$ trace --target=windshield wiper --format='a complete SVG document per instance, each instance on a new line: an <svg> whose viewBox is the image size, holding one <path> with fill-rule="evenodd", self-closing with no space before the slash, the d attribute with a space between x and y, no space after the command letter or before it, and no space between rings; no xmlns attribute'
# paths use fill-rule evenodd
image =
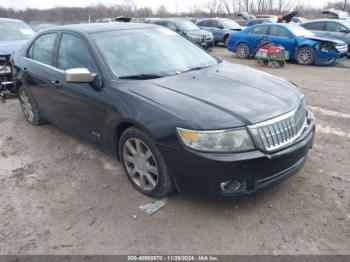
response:
<svg viewBox="0 0 350 262"><path fill-rule="evenodd" d="M194 67L187 69L181 72L183 73L192 71L196 71L210 67L211 66L197 66L199 67Z"/></svg>
<svg viewBox="0 0 350 262"><path fill-rule="evenodd" d="M137 75L122 76L118 78L120 79L128 79L143 80L152 79L161 78L165 76L165 75L148 74L139 74Z"/></svg>

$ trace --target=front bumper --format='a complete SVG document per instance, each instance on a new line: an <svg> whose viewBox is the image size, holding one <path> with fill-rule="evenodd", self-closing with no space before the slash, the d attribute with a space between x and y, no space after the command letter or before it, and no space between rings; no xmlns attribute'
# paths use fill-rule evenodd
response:
<svg viewBox="0 0 350 262"><path fill-rule="evenodd" d="M215 46L214 38L208 38L204 39L205 38L201 39L192 39L193 42L194 40L194 42L202 47L207 50L212 50Z"/></svg>
<svg viewBox="0 0 350 262"><path fill-rule="evenodd" d="M348 55L348 51L346 50L345 50L341 52L334 51L330 51L326 52L326 51L317 50L315 55L315 64L318 65L333 65L341 61L342 60L347 59Z"/></svg>
<svg viewBox="0 0 350 262"><path fill-rule="evenodd" d="M259 150L249 152L233 154L223 154L203 153L181 147L177 147L159 146L163 155L178 191L184 193L206 197L225 199L230 199L238 196L250 194L272 186L282 181L295 174L302 168L307 158L309 149L312 147L315 133L315 122L312 116L308 121L308 126L294 144L280 151L276 152L270 154ZM240 185L236 191L229 193L222 188L222 184L228 181L238 181Z"/></svg>

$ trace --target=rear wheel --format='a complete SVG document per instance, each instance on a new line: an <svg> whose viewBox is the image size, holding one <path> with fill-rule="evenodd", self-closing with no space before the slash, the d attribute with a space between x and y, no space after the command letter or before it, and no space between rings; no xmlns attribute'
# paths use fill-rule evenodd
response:
<svg viewBox="0 0 350 262"><path fill-rule="evenodd" d="M119 150L122 162L125 170L131 183L135 189L144 194L151 197L160 198L165 196L173 190L173 185L172 180L168 172L166 164L157 147L153 139L136 127L131 127L124 132L120 140Z"/></svg>
<svg viewBox="0 0 350 262"><path fill-rule="evenodd" d="M309 47L303 47L298 50L296 59L298 64L305 65L310 65L314 63L315 59L315 52L313 48Z"/></svg>
<svg viewBox="0 0 350 262"><path fill-rule="evenodd" d="M250 51L248 45L244 43L242 43L237 46L236 53L238 58L245 59L249 57L250 53Z"/></svg>
<svg viewBox="0 0 350 262"><path fill-rule="evenodd" d="M43 124L45 121L41 118L37 107L35 103L23 86L19 90L19 99L21 106L22 110L26 120L31 124L37 126Z"/></svg>

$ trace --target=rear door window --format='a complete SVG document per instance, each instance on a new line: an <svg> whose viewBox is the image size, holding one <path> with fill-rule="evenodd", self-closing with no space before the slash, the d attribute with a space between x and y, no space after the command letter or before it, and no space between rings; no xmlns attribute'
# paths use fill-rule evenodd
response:
<svg viewBox="0 0 350 262"><path fill-rule="evenodd" d="M70 34L63 34L61 40L59 48L58 57L58 68L62 70L66 70L76 68L87 68L92 72L96 72L96 69L94 61L85 42L77 36Z"/></svg>
<svg viewBox="0 0 350 262"><path fill-rule="evenodd" d="M327 22L326 25L326 31L333 32L340 32L345 30L346 32L346 28L340 24L336 22Z"/></svg>
<svg viewBox="0 0 350 262"><path fill-rule="evenodd" d="M288 30L280 26L271 26L270 29L269 35L271 36L278 37L289 38L290 36L290 34Z"/></svg>
<svg viewBox="0 0 350 262"><path fill-rule="evenodd" d="M269 26L260 26L256 27L249 32L249 34L254 35L267 35L268 27Z"/></svg>
<svg viewBox="0 0 350 262"><path fill-rule="evenodd" d="M28 57L32 58L32 59L37 61L48 65L52 65L53 61L53 54L55 46L56 36L57 38L57 33L49 33L51 34L46 34L41 36L37 39L36 40L32 46L29 51Z"/></svg>

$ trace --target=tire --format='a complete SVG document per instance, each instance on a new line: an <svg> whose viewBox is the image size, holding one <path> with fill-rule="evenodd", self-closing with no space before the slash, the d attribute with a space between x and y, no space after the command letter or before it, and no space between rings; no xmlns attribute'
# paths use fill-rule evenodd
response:
<svg viewBox="0 0 350 262"><path fill-rule="evenodd" d="M31 96L29 94L24 87L21 87L18 92L18 99L19 99L23 114L28 123L29 123L34 126L38 126L44 124L45 122L41 117L38 108L35 103Z"/></svg>
<svg viewBox="0 0 350 262"><path fill-rule="evenodd" d="M250 54L249 46L247 44L243 43L242 43L238 45L236 49L236 53L238 58L245 59L249 58Z"/></svg>
<svg viewBox="0 0 350 262"><path fill-rule="evenodd" d="M315 51L313 48L309 47L303 47L298 50L296 60L298 64L303 65L310 65L314 64L315 60Z"/></svg>
<svg viewBox="0 0 350 262"><path fill-rule="evenodd" d="M154 141L152 138L136 127L131 127L124 131L120 139L119 147L120 157L129 180L133 187L138 191L145 195L155 198L161 198L165 196L174 189L173 183L165 162Z"/></svg>

